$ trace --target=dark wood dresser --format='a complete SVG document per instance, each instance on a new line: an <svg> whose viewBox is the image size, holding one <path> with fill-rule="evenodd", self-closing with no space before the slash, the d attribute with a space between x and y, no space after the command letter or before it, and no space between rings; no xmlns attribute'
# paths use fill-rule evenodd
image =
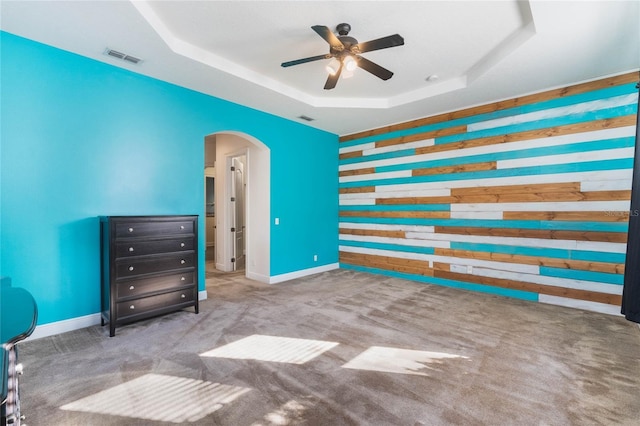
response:
<svg viewBox="0 0 640 426"><path fill-rule="evenodd" d="M102 325L109 324L110 337L114 337L116 327L125 324L193 306L197 315L199 309L198 302L198 238L197 225L198 216L100 216L101 240L101 299Z"/></svg>

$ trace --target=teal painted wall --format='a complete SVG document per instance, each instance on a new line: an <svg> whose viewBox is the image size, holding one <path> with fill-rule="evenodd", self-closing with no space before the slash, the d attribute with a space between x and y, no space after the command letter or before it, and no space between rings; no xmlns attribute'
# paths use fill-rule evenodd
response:
<svg viewBox="0 0 640 426"><path fill-rule="evenodd" d="M200 288L204 290L204 199L203 176L205 135L222 131L242 132L263 142L271 151L271 210L281 215L281 226L271 228L271 276L338 262L338 191L337 166L338 139L336 135L166 83L2 32L1 36L1 116L0 275L12 277L13 285L25 288L35 296L39 309L39 325L100 312L98 215L200 214ZM313 254L319 254L319 262L313 262Z"/></svg>

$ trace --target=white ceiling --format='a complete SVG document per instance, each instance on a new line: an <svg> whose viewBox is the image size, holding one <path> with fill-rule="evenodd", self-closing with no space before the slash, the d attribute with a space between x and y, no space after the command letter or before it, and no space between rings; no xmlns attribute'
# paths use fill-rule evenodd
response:
<svg viewBox="0 0 640 426"><path fill-rule="evenodd" d="M303 114L316 119L308 125L342 135L630 71L640 69L640 1L620 1L196 1L0 1L0 26L3 30L126 69L293 120ZM361 54L396 74L385 82L359 68L350 79L339 79L336 89L324 91L326 59L282 69L281 62L328 53L329 45L311 29L311 25L326 25L333 30L341 21L351 24L351 35L361 42L397 33L405 38L405 45ZM106 47L143 59L135 66L104 54ZM426 81L431 74L439 77L434 81Z"/></svg>

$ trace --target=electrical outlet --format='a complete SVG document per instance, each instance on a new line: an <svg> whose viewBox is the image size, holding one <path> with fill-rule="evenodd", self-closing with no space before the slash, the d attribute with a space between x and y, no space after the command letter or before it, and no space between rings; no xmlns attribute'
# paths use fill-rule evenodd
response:
<svg viewBox="0 0 640 426"><path fill-rule="evenodd" d="M275 220L275 225L279 225L279 218L276 217Z"/></svg>
<svg viewBox="0 0 640 426"><path fill-rule="evenodd" d="M317 254L316 256L315 254L313 257L314 262L317 262L318 258Z"/></svg>

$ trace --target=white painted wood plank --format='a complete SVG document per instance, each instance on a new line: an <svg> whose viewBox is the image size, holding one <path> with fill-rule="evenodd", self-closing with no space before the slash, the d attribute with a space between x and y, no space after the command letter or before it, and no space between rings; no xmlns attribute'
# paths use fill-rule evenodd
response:
<svg viewBox="0 0 640 426"><path fill-rule="evenodd" d="M406 252L401 252L386 250L347 246L339 245L339 251L352 253L363 254L375 255L382 256L391 257L399 259L407 259L424 261L428 261L430 255L420 253Z"/></svg>
<svg viewBox="0 0 640 426"><path fill-rule="evenodd" d="M587 192L594 191L604 191L627 190L631 190L632 184L632 179L619 179L617 180L611 180L589 181L585 181L581 182L581 191Z"/></svg>
<svg viewBox="0 0 640 426"><path fill-rule="evenodd" d="M375 205L376 203L375 199L340 199L339 204L340 206L353 205Z"/></svg>
<svg viewBox="0 0 640 426"><path fill-rule="evenodd" d="M411 191L448 188L447 189L470 187L468 188L511 185L536 184L570 182L577 182L593 180L626 180L632 178L632 169L617 169L613 170L568 173L546 174L477 179L469 180L456 180L385 185L376 186L376 192L381 194L391 192Z"/></svg>
<svg viewBox="0 0 640 426"><path fill-rule="evenodd" d="M527 247L546 248L553 248L573 250L593 251L611 253L626 253L626 243L592 242L569 240L545 239L506 237L480 236L437 233L406 232L406 239L423 239L442 240L459 242L480 243Z"/></svg>
<svg viewBox="0 0 640 426"><path fill-rule="evenodd" d="M615 159L634 158L634 147L627 148L621 148L565 154L545 156L539 156L531 158L524 158L508 160L501 160L497 162L497 170L531 166L533 164L538 166L564 164L576 163L594 161L599 161Z"/></svg>
<svg viewBox="0 0 640 426"><path fill-rule="evenodd" d="M499 220L503 219L503 211L451 211L450 215L451 219L486 219Z"/></svg>
<svg viewBox="0 0 640 426"><path fill-rule="evenodd" d="M412 170L400 170L402 171L386 172L360 175L346 176L339 177L339 183L348 182L353 182L364 181L374 179L382 179L401 178L412 177Z"/></svg>
<svg viewBox="0 0 640 426"><path fill-rule="evenodd" d="M339 228L350 229L380 230L401 231L412 232L416 232L433 233L435 228L432 226L406 225L383 224L369 223L349 223L344 217L339 224Z"/></svg>
<svg viewBox="0 0 640 426"><path fill-rule="evenodd" d="M353 241L377 243L401 245L403 246L426 247L432 247L449 248L450 244L449 241L439 240L441 241L429 240L421 240L413 239L411 240L403 238L396 238L372 236L355 235L347 234L340 234L340 239L344 241Z"/></svg>
<svg viewBox="0 0 640 426"><path fill-rule="evenodd" d="M621 316L620 307L613 305L595 302L581 300L540 294L538 301L543 303L586 310L601 313Z"/></svg>
<svg viewBox="0 0 640 426"><path fill-rule="evenodd" d="M363 150L362 151L370 149L375 148L375 142L367 142L369 143L365 143L357 145L345 147L340 147L339 150L339 154L349 153Z"/></svg>

